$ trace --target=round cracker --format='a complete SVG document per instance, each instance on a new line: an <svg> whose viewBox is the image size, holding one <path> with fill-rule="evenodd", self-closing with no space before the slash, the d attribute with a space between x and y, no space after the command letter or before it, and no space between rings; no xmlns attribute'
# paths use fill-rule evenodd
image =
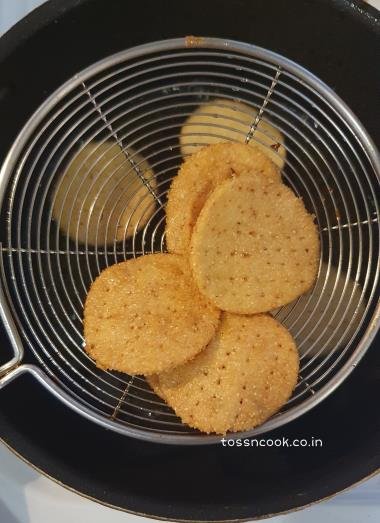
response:
<svg viewBox="0 0 380 523"><path fill-rule="evenodd" d="M215 308L198 292L186 260L178 255L162 254L152 254L111 266L102 272L92 285L86 300L84 312L84 332L87 352L96 362L99 367L134 374L153 374L178 365L192 358L205 347L214 334L219 322L219 311Z"/></svg>
<svg viewBox="0 0 380 523"><path fill-rule="evenodd" d="M67 235L74 241L92 246L105 244L109 245L132 236L139 230L145 226L155 211L155 200L152 193L136 172L123 150L118 144L108 141L100 143L93 141L87 144L75 155L58 181L53 202L52 215L63 234ZM147 161L130 149L128 153L138 167L141 174L153 190L157 187L154 175Z"/></svg>
<svg viewBox="0 0 380 523"><path fill-rule="evenodd" d="M166 239L168 250L174 253L183 254L188 252L192 231L199 214L208 197L218 184L229 178L246 173L258 174L267 179L280 180L280 172L273 162L256 147L248 145L229 143L220 143L205 147L187 159L181 167L178 174L174 179L169 190L166 212Z"/></svg>
<svg viewBox="0 0 380 523"><path fill-rule="evenodd" d="M230 429L234 432L253 428L263 423L279 410L289 399L297 383L299 370L299 357L295 342L288 330L268 314L260 314L252 316L235 316L235 331L241 339L245 360L241 375L240 408ZM240 334L238 330L239 324L241 329Z"/></svg>
<svg viewBox="0 0 380 523"><path fill-rule="evenodd" d="M258 176L244 175L224 182L216 189L204 205L194 229L191 244L190 260L195 278L202 293L210 299L215 305L223 310L236 313L249 314L264 312L289 303L309 289L316 278L319 258L319 237L312 217L306 210L301 199L296 197L292 191L284 185Z"/></svg>
<svg viewBox="0 0 380 523"><path fill-rule="evenodd" d="M182 127L179 139L181 146L181 152L183 156L192 155L205 145L230 141L244 143L251 126L258 114L258 110L240 102L236 102L226 99L216 99L206 104L200 105L186 120ZM283 144L284 140L282 133L267 121L261 118L251 140L251 144L254 144L265 154L282 170L286 155L286 150Z"/></svg>
<svg viewBox="0 0 380 523"><path fill-rule="evenodd" d="M285 328L269 315L241 316L224 313L217 334L204 351L191 361L170 371L159 374L159 383L166 400L183 422L204 432L225 434L229 430L240 430L252 428L262 423L285 404L297 383L298 369L298 353L292 338Z"/></svg>

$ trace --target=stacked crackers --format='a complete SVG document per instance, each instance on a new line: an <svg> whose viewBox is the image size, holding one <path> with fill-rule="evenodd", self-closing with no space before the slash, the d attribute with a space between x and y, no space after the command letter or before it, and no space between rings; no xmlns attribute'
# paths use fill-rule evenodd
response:
<svg viewBox="0 0 380 523"><path fill-rule="evenodd" d="M145 374L153 390L171 406L184 423L205 432L223 434L252 428L262 423L281 408L291 395L298 378L299 360L296 345L289 332L270 315L269 311L292 301L310 288L316 277L319 255L318 233L312 217L291 190L282 184L279 167L257 147L236 143L217 143L198 150L184 162L172 184L168 197L166 237L169 253L149 255L112 266L101 273L90 289L85 306L84 328L87 351L99 367L135 374Z"/></svg>

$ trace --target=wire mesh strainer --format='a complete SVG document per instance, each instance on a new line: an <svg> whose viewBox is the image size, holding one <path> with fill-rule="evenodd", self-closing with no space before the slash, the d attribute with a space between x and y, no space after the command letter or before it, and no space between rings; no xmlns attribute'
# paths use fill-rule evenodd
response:
<svg viewBox="0 0 380 523"><path fill-rule="evenodd" d="M174 443L212 443L221 438L200 434L186 427L151 390L143 378L99 370L83 350L82 323L83 303L89 286L102 269L114 263L145 254L165 251L165 201L170 183L183 159L178 140L184 121L198 107L214 99L245 103L258 113L244 133L240 129L238 112L227 122L215 123L213 133L193 133L186 127L187 139L201 144L235 130L237 141L261 141L257 129L260 119L269 122L283 134L287 155L282 173L284 182L303 198L306 208L316 216L320 233L321 257L317 281L312 291L273 313L294 334L301 356L300 378L295 392L281 412L259 428L233 437L259 434L286 423L313 407L337 387L356 365L370 343L378 325L378 266L379 244L378 208L379 160L373 144L356 118L338 97L308 71L278 55L252 45L216 39L193 37L152 43L122 52L95 64L68 81L38 109L17 138L1 169L0 192L2 200L1 231L1 267L2 273L1 314L12 345L13 357L1 367L0 388L22 373L31 373L61 400L81 414L115 431L147 440ZM121 147L123 178L108 160L107 176L93 175L95 160L85 153L57 214L57 195L68 165L92 143L112 149L111 142ZM60 222L64 213L73 223L76 234L64 234ZM93 243L79 234L82 228L97 232ZM140 189L132 189L136 176L141 182ZM82 202L79 211L73 210L78 200Z"/></svg>

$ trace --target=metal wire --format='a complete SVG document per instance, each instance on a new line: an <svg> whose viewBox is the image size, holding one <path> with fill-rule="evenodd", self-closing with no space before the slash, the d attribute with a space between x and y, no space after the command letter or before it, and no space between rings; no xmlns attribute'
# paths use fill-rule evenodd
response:
<svg viewBox="0 0 380 523"><path fill-rule="evenodd" d="M377 300L379 240L378 203L378 160L371 141L344 104L315 77L282 57L253 46L214 39L199 40L198 47L187 48L187 39L151 44L110 57L73 78L37 111L27 124L5 162L1 173L2 227L6 232L1 251L5 301L29 354L52 381L37 372L38 379L64 401L92 419L119 432L151 440L178 443L204 443L216 441L217 437L201 435L181 424L170 408L152 392L143 378L99 370L83 349L82 322L84 300L89 286L102 269L117 262L149 253L165 251L165 205L168 188L183 159L178 138L181 131L196 145L217 138L223 141L226 132L234 132L238 141L249 143L262 140L258 128L261 120L270 123L282 133L286 150L283 178L316 217L320 232L321 254L318 278L312 291L273 313L291 331L297 342L301 358L300 379L293 396L279 414L249 434L257 434L286 423L316 405L345 378L366 350L374 324L378 319ZM212 116L208 105L215 99L242 103L256 110L256 117L242 134L241 112L213 124L213 133L194 131L183 123L198 106L205 107L202 116ZM106 150L83 157L67 187L57 218L55 205L69 163L94 143ZM120 164L129 178L138 178L147 190L136 200L137 189L122 184L118 175ZM79 236L80 224L73 206L82 197L79 215L86 223L86 241ZM101 168L96 168L114 144L121 150ZM118 154L126 156L122 163L112 164ZM96 243L89 242L89 231L95 231ZM75 237L65 232L73 222ZM90 210L85 207L89 197L92 202ZM68 225L63 222L63 216L69 216ZM125 234L117 241L121 228ZM106 228L101 224L106 213Z"/></svg>

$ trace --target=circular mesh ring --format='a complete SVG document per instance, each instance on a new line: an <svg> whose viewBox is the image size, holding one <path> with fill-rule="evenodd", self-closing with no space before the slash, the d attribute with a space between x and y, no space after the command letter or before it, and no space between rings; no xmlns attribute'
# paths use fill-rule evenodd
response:
<svg viewBox="0 0 380 523"><path fill-rule="evenodd" d="M291 304L272 312L294 335L301 357L300 379L292 397L278 414L255 430L233 435L239 437L258 434L276 428L308 411L335 389L356 365L370 343L378 322L377 300L379 235L378 210L379 161L374 146L361 125L337 95L309 72L280 56L252 45L209 38L188 38L153 43L121 52L91 66L67 82L40 107L20 133L1 170L2 226L2 270L7 302L26 348L26 359L35 361L53 381L57 396L63 390L71 405L88 417L116 431L144 439L172 443L213 443L220 437L203 435L183 425L170 408L151 391L144 378L99 370L83 350L82 319L86 291L102 269L117 262L153 252L165 252L165 209L167 190L183 159L178 138L185 120L200 105L211 117L210 100L242 102L259 113L243 133L239 114L214 126L201 135L186 127L188 142L205 144L213 137L224 139L226 130L240 141L261 141L256 128L260 119L270 123L282 133L287 154L282 173L284 182L302 198L308 210L315 215L320 234L321 258L315 288ZM81 162L71 180L63 182L67 166L81 152ZM102 153L86 156L87 144L96 142ZM109 164L93 176L95 163L105 156ZM97 238L92 244L80 234L85 229ZM66 198L57 199L61 184L65 183ZM79 212L74 203L81 201Z"/></svg>

